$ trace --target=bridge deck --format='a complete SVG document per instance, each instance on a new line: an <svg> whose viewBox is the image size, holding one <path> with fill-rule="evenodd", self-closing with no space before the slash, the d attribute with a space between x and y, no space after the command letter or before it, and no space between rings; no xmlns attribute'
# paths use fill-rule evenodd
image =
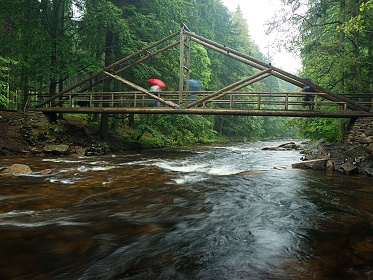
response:
<svg viewBox="0 0 373 280"><path fill-rule="evenodd" d="M373 112L349 110L347 101L332 101L326 98L327 93L314 93L314 100L307 102L303 101L304 92L281 93L257 92L225 92L221 98L217 99L205 99L213 93L209 91L191 92L169 92L160 92L156 94L157 99L153 99L148 95L139 91L130 91L132 92L82 93L79 95L72 93L66 94L64 100L57 106L40 107L32 110L48 112L82 113L86 114L97 113L119 113L126 114L130 113L141 114L190 114L213 115L236 115L269 116L310 117L340 117L344 118L368 116L373 116ZM361 94L355 96L358 104L366 107L370 107L373 94ZM187 107L197 100L205 100L194 107ZM308 109L311 104L314 110ZM179 104L179 100L184 100L180 103Z"/></svg>
<svg viewBox="0 0 373 280"><path fill-rule="evenodd" d="M61 113L68 113L91 114L97 113L118 114L188 114L211 115L225 115L248 116L265 116L300 117L317 117L342 118L373 117L373 112L355 111L312 111L290 110L286 111L272 110L256 110L234 109L204 109L200 108L194 109L152 108L75 108L71 108L57 107L55 108L42 108L32 109L30 110L40 111L46 113L50 112Z"/></svg>

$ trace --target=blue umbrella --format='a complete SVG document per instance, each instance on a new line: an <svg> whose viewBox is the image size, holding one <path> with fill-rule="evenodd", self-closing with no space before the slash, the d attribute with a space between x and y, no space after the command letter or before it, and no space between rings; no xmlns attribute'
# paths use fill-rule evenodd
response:
<svg viewBox="0 0 373 280"><path fill-rule="evenodd" d="M190 91L194 91L200 88L201 87L201 83L197 80L191 79L187 79L186 82L187 83L189 84L189 89Z"/></svg>
<svg viewBox="0 0 373 280"><path fill-rule="evenodd" d="M315 92L315 89L309 86L304 84L303 87L303 91L306 92ZM302 80L312 83L312 80L308 78L302 78Z"/></svg>

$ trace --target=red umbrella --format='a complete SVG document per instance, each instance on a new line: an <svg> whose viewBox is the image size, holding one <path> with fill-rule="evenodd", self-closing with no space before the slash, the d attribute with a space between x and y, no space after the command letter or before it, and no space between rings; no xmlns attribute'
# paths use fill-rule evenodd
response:
<svg viewBox="0 0 373 280"><path fill-rule="evenodd" d="M147 81L152 84L155 85L159 86L160 87L164 87L166 86L164 82L162 80L154 78L150 78L152 79L148 79Z"/></svg>

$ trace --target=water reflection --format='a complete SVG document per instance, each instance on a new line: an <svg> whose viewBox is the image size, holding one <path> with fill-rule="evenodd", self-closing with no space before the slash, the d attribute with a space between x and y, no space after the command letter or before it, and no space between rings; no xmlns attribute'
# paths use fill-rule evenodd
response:
<svg viewBox="0 0 373 280"><path fill-rule="evenodd" d="M290 169L290 165L301 158L296 151L279 152L261 151L262 147L277 143L259 143L239 145L133 152L93 158L1 158L1 165L9 165L16 162L29 164L34 171L34 175L16 177L0 176L0 279L39 279L369 279L373 272L372 187L371 178L363 176L345 176L341 174ZM52 170L51 174L41 176L36 172L48 168Z"/></svg>

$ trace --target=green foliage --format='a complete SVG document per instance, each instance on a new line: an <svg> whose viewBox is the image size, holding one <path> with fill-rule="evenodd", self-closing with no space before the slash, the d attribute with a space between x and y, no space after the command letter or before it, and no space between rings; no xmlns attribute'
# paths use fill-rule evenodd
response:
<svg viewBox="0 0 373 280"><path fill-rule="evenodd" d="M9 58L5 58L0 56L0 108L8 109L8 105L9 105L11 101L10 98L11 95L14 95L14 92L10 90L9 80L10 78L10 70L11 70L9 66L11 64L17 64L17 62Z"/></svg>
<svg viewBox="0 0 373 280"><path fill-rule="evenodd" d="M339 127L338 119L326 118L295 118L287 121L287 127L294 127L298 129L298 137L301 138L313 140L324 139L330 142L335 142L340 140Z"/></svg>
<svg viewBox="0 0 373 280"><path fill-rule="evenodd" d="M186 23L192 32L247 54L263 60L267 59L252 40L247 24L240 10L230 13L220 0L193 1L189 0L122 1L98 0L72 1L64 0L18 1L4 0L0 12L0 21L4 23L4 28L0 30L1 45L0 53L12 59L11 67L0 71L0 88L7 87L8 92L22 93L26 96L17 96L16 100L26 100L27 93L41 94L52 94L80 80L110 64L151 44L178 30L181 22ZM216 137L216 130L223 137L250 139L268 138L285 136L281 118L219 116L215 117L167 115L143 116L136 119L137 130L132 137L142 139L150 136L163 145L185 145L197 142L207 142ZM192 41L191 46L191 78L200 80L205 90L216 90L252 75L257 71L250 66L200 45ZM150 77L155 76L165 80L168 90L179 89L179 52L177 46L149 59L123 73L125 78L144 87L148 86L146 80ZM257 91L276 91L284 86L276 80L269 78L243 89ZM111 117L109 126L112 133L122 123ZM86 121L95 126L100 122L96 116L87 116ZM108 90L122 90L124 86L119 83L111 83ZM0 104L8 103L6 96L0 94ZM79 8L79 17L73 17L73 12ZM103 90L101 84L93 90ZM0 61L1 65L9 62ZM13 63L17 58L18 64Z"/></svg>
<svg viewBox="0 0 373 280"><path fill-rule="evenodd" d="M263 117L263 125L264 131L261 138L270 139L279 139L292 138L296 138L297 134L297 130L290 126L285 125L287 124L288 118L264 116L266 117Z"/></svg>
<svg viewBox="0 0 373 280"><path fill-rule="evenodd" d="M206 49L202 46L193 42L191 44L191 77L194 79L199 80L202 84L203 85L208 85L211 80L212 69L211 68L211 62Z"/></svg>
<svg viewBox="0 0 373 280"><path fill-rule="evenodd" d="M207 119L201 116L177 115L146 115L145 117L144 115L143 126L144 124L153 129L151 133L158 138L168 139L164 141L169 145L174 146L186 145L198 142L207 142L214 137L214 133L211 129L211 122Z"/></svg>
<svg viewBox="0 0 373 280"><path fill-rule="evenodd" d="M304 2L289 0L281 1L292 9L285 9L280 14L277 21L272 23L272 27L281 31L281 27L290 26L298 30L283 29L282 38L293 38L287 41L288 49L296 49L300 50L303 66L302 76L310 77L317 84L331 91L338 93L363 93L372 92L373 58L373 32L373 1L356 1L352 0L328 1L309 0ZM339 140L339 129L338 120L332 119L304 119L292 120L288 122L298 128L301 136L314 139L323 138L332 141Z"/></svg>

